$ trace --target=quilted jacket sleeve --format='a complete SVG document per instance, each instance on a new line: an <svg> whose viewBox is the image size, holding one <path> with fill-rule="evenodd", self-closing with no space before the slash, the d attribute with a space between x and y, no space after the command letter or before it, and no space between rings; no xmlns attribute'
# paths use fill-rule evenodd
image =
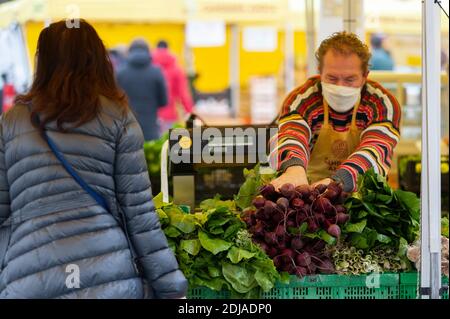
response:
<svg viewBox="0 0 450 319"><path fill-rule="evenodd" d="M134 116L129 113L117 142L116 148L115 175L116 190L119 203L127 219L128 231L131 239L144 271L144 275L152 287L156 298L179 298L185 296L187 292L187 281L183 274L180 270L175 256L168 246L167 239L161 228L152 200L151 189L143 147L144 140L142 132Z"/></svg>

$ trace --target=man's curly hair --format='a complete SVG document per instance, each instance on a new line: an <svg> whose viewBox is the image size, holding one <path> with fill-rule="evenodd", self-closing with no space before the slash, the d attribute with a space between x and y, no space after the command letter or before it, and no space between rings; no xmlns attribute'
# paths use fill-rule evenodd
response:
<svg viewBox="0 0 450 319"><path fill-rule="evenodd" d="M337 32L323 41L317 50L315 55L319 66L319 70L322 71L323 63L323 59L325 55L330 49L340 54L345 55L356 54L360 59L363 73L368 72L369 68L369 61L371 57L371 54L366 44L365 44L358 38L356 34L344 31L340 32Z"/></svg>

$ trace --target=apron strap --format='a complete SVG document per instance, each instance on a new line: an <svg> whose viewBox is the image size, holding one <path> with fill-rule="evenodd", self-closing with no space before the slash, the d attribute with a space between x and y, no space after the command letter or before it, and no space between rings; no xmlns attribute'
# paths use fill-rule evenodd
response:
<svg viewBox="0 0 450 319"><path fill-rule="evenodd" d="M360 104L360 100L359 98L353 109L351 124L351 128L356 128L356 120L357 112ZM325 99L323 99L324 115L324 126L327 126L329 123L329 109L328 104Z"/></svg>
<svg viewBox="0 0 450 319"><path fill-rule="evenodd" d="M359 98L356 104L355 104L352 116L351 127L352 128L357 128L356 123L357 112L360 104L360 100Z"/></svg>
<svg viewBox="0 0 450 319"><path fill-rule="evenodd" d="M324 113L324 126L328 126L329 122L329 113L328 104L325 99L323 99Z"/></svg>

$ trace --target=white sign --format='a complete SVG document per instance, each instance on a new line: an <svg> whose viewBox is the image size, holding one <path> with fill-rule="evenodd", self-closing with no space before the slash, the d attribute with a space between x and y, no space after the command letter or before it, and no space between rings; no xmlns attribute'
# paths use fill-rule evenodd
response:
<svg viewBox="0 0 450 319"><path fill-rule="evenodd" d="M228 102L224 99L218 100L211 97L205 100L201 100L196 103L195 108L197 114L205 117L209 116L218 117L230 117L230 106Z"/></svg>
<svg viewBox="0 0 450 319"><path fill-rule="evenodd" d="M356 33L359 38L364 42L364 32L363 3L359 0L323 0L320 2L319 15L319 26L317 42L320 46L321 42L332 35L333 33L342 31L344 30ZM349 23L344 23L344 21L352 21Z"/></svg>
<svg viewBox="0 0 450 319"><path fill-rule="evenodd" d="M319 24L318 37L317 41L318 45L324 40L336 32L342 31L344 30L343 17L343 5L344 5L342 0L332 0L326 1L322 0L320 3L319 16Z"/></svg>
<svg viewBox="0 0 450 319"><path fill-rule="evenodd" d="M226 42L226 24L222 21L188 21L186 25L186 38L187 44L191 47L217 47L224 46Z"/></svg>
<svg viewBox="0 0 450 319"><path fill-rule="evenodd" d="M26 91L32 79L29 63L27 52L26 43L20 24L13 24L8 27L0 30L0 49L0 74L6 74L8 82L14 85L16 91L22 93ZM0 76L0 88L3 88L3 80Z"/></svg>
<svg viewBox="0 0 450 319"><path fill-rule="evenodd" d="M277 30L272 27L247 27L243 29L243 47L245 51L252 52L272 52L276 50L278 45L278 37Z"/></svg>
<svg viewBox="0 0 450 319"><path fill-rule="evenodd" d="M277 101L277 83L275 77L255 77L250 80L251 109L251 118L253 124L267 124L272 122L276 118L278 114Z"/></svg>
<svg viewBox="0 0 450 319"><path fill-rule="evenodd" d="M304 9L305 5L304 1L296 0L289 0L288 3L288 7L289 11L298 13L303 11L302 10Z"/></svg>

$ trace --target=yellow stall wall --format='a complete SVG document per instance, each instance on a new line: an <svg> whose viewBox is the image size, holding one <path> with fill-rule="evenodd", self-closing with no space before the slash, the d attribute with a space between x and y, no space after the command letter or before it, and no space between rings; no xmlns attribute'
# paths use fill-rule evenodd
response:
<svg viewBox="0 0 450 319"><path fill-rule="evenodd" d="M184 64L183 57L184 27L182 24L124 24L96 22L91 22L97 31L100 37L103 41L106 47L110 48L122 44L129 45L134 38L141 37L147 40L152 47L155 47L157 43L160 39L164 39L169 42L171 49L180 59L180 63ZM44 28L44 23L40 22L28 22L25 28L30 55L33 56L35 52L38 38L40 31Z"/></svg>
<svg viewBox="0 0 450 319"><path fill-rule="evenodd" d="M192 51L194 58L194 67L199 76L195 83L196 89L202 92L210 92L221 91L229 87L229 71L230 59L229 55L230 49L231 29L227 26L226 33L226 42L224 46L220 47L205 47L193 48Z"/></svg>
<svg viewBox="0 0 450 319"><path fill-rule="evenodd" d="M223 47L205 48L193 48L195 70L200 75L196 83L196 88L201 91L221 91L229 87L229 81L231 28L227 27L226 43ZM278 32L278 48L272 52L248 52L243 49L242 40L242 32L240 36L240 85L244 88L248 87L251 77L256 76L274 76L278 78L282 78L284 69L284 32ZM306 41L305 32L297 31L294 35L294 52L296 60L296 65L303 68L306 60Z"/></svg>
<svg viewBox="0 0 450 319"><path fill-rule="evenodd" d="M283 70L284 54L284 32L278 32L278 46L276 50L272 52L248 52L243 49L243 37L241 32L241 38L240 62L241 66L240 81L241 86L247 86L252 76L274 76L278 77Z"/></svg>
<svg viewBox="0 0 450 319"><path fill-rule="evenodd" d="M122 44L129 45L132 40L137 37L142 37L150 43L151 47L155 47L160 38L169 42L172 51L178 58L181 65L185 67L184 54L184 24L150 24L91 22L104 42L106 46L110 48ZM226 42L224 46L209 48L192 48L194 67L199 76L195 84L197 89L204 92L221 91L229 87L230 44L231 34L230 27L227 27ZM251 76L261 76L272 75L282 80L284 69L284 32L279 31L278 36L278 48L273 52L246 52L242 46L242 32L241 36L240 65L240 83L243 88L248 87ZM30 63L34 67L34 56L39 34L44 26L44 22L29 22L24 26L30 57ZM295 47L296 65L303 68L306 55L305 40L305 33L298 30L295 34Z"/></svg>
<svg viewBox="0 0 450 319"><path fill-rule="evenodd" d="M44 23L42 22L28 22L23 27L24 32L27 44L31 68L34 69L34 58L36 51L37 43L39 35L41 31L44 27Z"/></svg>

